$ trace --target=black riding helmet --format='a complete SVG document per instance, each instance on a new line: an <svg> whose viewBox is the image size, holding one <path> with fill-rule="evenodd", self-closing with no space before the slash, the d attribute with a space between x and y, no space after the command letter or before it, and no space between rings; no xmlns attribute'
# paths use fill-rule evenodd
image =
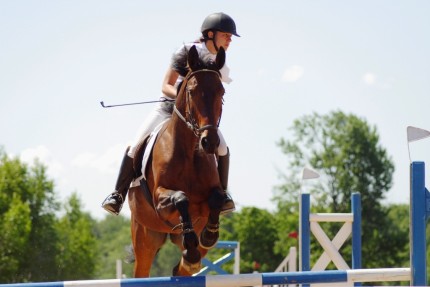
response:
<svg viewBox="0 0 430 287"><path fill-rule="evenodd" d="M236 26L234 20L228 15L224 13L220 12L218 13L213 13L206 17L201 27L201 31L202 33L205 37L207 36L207 32L211 30L214 31L219 31L227 33L230 33L238 37L240 37L241 36L237 34L236 30Z"/></svg>

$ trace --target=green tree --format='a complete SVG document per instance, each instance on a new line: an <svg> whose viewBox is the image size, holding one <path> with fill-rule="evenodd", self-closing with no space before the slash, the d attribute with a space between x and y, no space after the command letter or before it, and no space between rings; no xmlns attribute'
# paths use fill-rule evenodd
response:
<svg viewBox="0 0 430 287"><path fill-rule="evenodd" d="M97 241L99 242L98 251L97 278L106 279L115 278L116 274L116 260L123 260L122 268L122 274L128 277L133 277L133 263L134 257L132 247L130 225L130 219L123 216L115 216L107 215L104 219L98 222L96 226ZM177 246L172 244L168 238L155 258L151 268L151 276L155 277L164 276L171 276L173 268L179 261L181 257L181 253Z"/></svg>
<svg viewBox="0 0 430 287"><path fill-rule="evenodd" d="M7 211L2 214L0 221L0 241L0 282L6 282L10 281L11 275L18 273L20 266L20 258L22 255L22 250L24 250L28 244L31 228L30 210L29 206L21 201L17 196L13 196L11 202L11 206Z"/></svg>
<svg viewBox="0 0 430 287"><path fill-rule="evenodd" d="M33 167L29 167L16 158L10 159L4 151L0 148L0 224L2 228L2 235L0 235L0 264L1 268L0 277L3 282L13 282L44 281L49 280L52 272L52 266L55 266L55 253L56 235L54 224L56 219L55 214L58 209L58 202L55 195L53 182L47 179L45 167L36 161ZM4 260L9 261L8 266L3 266Z"/></svg>
<svg viewBox="0 0 430 287"><path fill-rule="evenodd" d="M254 262L260 264L259 272L265 272L274 271L285 255L276 254L273 247L278 238L278 234L276 220L273 214L266 210L253 207L244 207L240 212L236 212L230 216L223 219L221 236L222 240L240 241L240 248L241 260L240 265L241 273L250 273L255 269Z"/></svg>
<svg viewBox="0 0 430 287"><path fill-rule="evenodd" d="M393 267L410 267L409 233L409 204L392 204L387 207L387 216L386 220L390 227L384 236L394 243L391 243L399 248L393 251L389 254L387 253L383 255L387 257L387 265ZM397 286L409 286L408 282L391 282L392 285Z"/></svg>
<svg viewBox="0 0 430 287"><path fill-rule="evenodd" d="M129 249L131 246L130 219L123 216L114 216L107 214L105 218L96 224L95 233L98 244L97 255L97 265L96 278L105 279L111 279L116 277L116 260L121 260L125 263L122 264L123 271L122 273L127 277L132 277L133 273L133 264L128 264L124 262L130 255L131 249Z"/></svg>
<svg viewBox="0 0 430 287"><path fill-rule="evenodd" d="M165 243L158 253L153 263L151 270L151 276L157 277L162 276L172 276L173 268L177 265L180 260L182 255L180 249L175 245L168 239L167 239Z"/></svg>
<svg viewBox="0 0 430 287"><path fill-rule="evenodd" d="M394 267L403 261L389 254L405 247L396 240L387 240L391 229L396 222L387 220L389 210L381 204L386 192L391 188L394 165L386 150L379 144L379 138L376 128L371 126L364 120L352 114L345 114L339 110L325 115L313 114L295 120L291 129L292 133L286 141L283 137L278 144L288 158L287 174L284 174L285 184L279 187L275 199L280 206L286 202L298 201L300 188L299 175L303 167L311 166L321 174L321 178L309 187L319 212L350 212L350 197L352 192L360 192L362 199L363 268L384 267ZM332 229L329 233L333 234L336 230Z"/></svg>
<svg viewBox="0 0 430 287"><path fill-rule="evenodd" d="M276 228L278 232L278 237L274 244L274 252L285 257L289 254L291 247L296 247L298 253L298 243L299 221L299 204L297 200L294 203L293 201L289 202L284 201L278 203L278 207L276 212L274 213Z"/></svg>
<svg viewBox="0 0 430 287"><path fill-rule="evenodd" d="M75 280L92 279L95 273L97 243L95 238L94 229L94 222L90 215L82 211L82 203L75 192L68 200L65 205L66 214L60 219L56 225L58 235L56 261L57 270L59 279L64 280Z"/></svg>

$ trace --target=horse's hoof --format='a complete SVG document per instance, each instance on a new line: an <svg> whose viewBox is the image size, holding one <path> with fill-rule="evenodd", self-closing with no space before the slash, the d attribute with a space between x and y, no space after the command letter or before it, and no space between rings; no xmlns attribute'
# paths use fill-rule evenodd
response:
<svg viewBox="0 0 430 287"><path fill-rule="evenodd" d="M179 267L180 263L179 263L173 268L172 272L172 276L179 276L178 271L179 273Z"/></svg>
<svg viewBox="0 0 430 287"><path fill-rule="evenodd" d="M180 266L178 266L178 270L181 266L187 273L192 274L199 272L201 269L202 268L201 261L199 261L195 263L191 263L186 260L182 256Z"/></svg>
<svg viewBox="0 0 430 287"><path fill-rule="evenodd" d="M206 226L200 235L200 246L205 249L210 249L214 247L217 244L219 236L219 232L218 230L214 231L211 231L207 229L207 227Z"/></svg>

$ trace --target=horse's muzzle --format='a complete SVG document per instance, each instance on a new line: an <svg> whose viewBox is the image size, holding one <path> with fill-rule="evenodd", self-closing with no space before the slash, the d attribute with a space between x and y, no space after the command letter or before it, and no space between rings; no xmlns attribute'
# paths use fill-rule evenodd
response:
<svg viewBox="0 0 430 287"><path fill-rule="evenodd" d="M207 129L203 131L200 137L200 147L208 154L215 154L217 150L220 143L220 139L218 135L217 128L210 128L212 129Z"/></svg>

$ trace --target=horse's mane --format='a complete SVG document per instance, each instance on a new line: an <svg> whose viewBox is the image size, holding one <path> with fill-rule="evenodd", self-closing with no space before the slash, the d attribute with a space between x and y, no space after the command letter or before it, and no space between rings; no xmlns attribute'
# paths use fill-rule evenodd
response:
<svg viewBox="0 0 430 287"><path fill-rule="evenodd" d="M171 67L183 77L185 77L188 73L190 69L189 69L187 61L189 51L185 45L184 44L183 48L172 56L172 60ZM199 65L198 70L201 69L209 69L216 70L214 61L207 56L205 57L199 54Z"/></svg>

